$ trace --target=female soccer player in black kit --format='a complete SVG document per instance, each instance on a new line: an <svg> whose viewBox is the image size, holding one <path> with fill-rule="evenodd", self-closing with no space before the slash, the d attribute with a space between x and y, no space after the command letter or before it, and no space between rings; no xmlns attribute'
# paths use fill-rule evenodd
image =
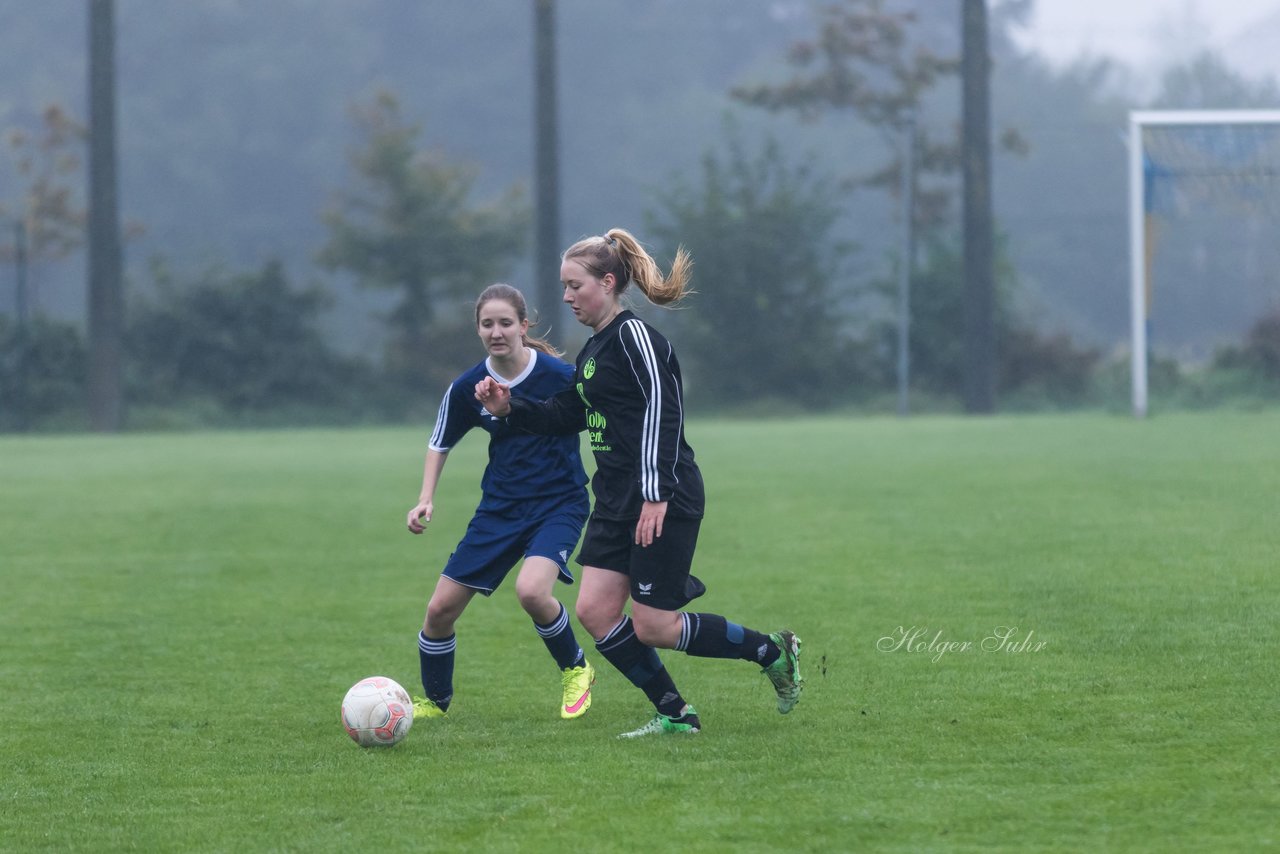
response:
<svg viewBox="0 0 1280 854"><path fill-rule="evenodd" d="M675 649L694 656L741 659L759 664L775 688L779 713L788 714L798 701L803 684L798 665L801 640L788 630L764 634L729 621L720 615L680 610L706 589L689 573L705 504L702 477L684 433L681 372L671 344L655 329L622 306L621 296L633 281L654 305L672 304L687 294L691 259L681 248L667 277L630 232L615 228L605 235L582 239L565 251L562 261L563 298L578 320L594 330L576 359L574 387L542 402L510 397L508 388L487 376L476 385L476 397L490 414L532 433L553 434L587 431L597 467L592 483L595 503L577 560L584 569L575 611L583 627L592 634L601 655L647 695L657 710L652 720L622 738L662 733L696 733L702 727L695 710L684 700L653 648ZM629 598L632 615L623 613Z"/></svg>

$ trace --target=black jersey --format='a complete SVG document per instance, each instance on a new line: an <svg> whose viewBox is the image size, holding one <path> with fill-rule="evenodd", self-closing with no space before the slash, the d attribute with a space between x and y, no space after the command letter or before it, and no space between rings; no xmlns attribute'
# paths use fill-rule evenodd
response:
<svg viewBox="0 0 1280 854"><path fill-rule="evenodd" d="M591 484L595 500L594 513L604 519L625 520L638 519L643 501L668 502L668 514L678 518L702 518L705 503L702 477L684 433L682 378L673 347L658 331L629 311L623 311L599 332L587 340L576 360L574 387L540 404L512 397L510 423L536 433L551 433L587 429L597 468Z"/></svg>

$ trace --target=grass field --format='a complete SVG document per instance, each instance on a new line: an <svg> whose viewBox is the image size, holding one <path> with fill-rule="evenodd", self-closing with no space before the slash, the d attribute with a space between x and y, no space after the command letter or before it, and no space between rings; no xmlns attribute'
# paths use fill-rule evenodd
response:
<svg viewBox="0 0 1280 854"><path fill-rule="evenodd" d="M587 647L601 671L591 713L574 723L556 718L559 676L508 587L472 605L460 624L456 701L447 721L420 721L397 748L361 751L342 733L337 708L345 689L363 675L387 674L418 693L415 635L434 579L474 508L484 443L472 436L455 451L439 492L432 530L415 539L402 526L419 486L426 429L2 438L0 449L0 851L905 851L1252 851L1280 847L1280 413L1169 415L1142 422L1103 415L691 423L689 432L708 480L709 510L694 570L710 585L699 607L766 631L790 625L803 637L808 687L794 714L778 717L767 682L749 664L663 655L677 681L702 714L703 734L622 742L613 737L650 716L643 697Z"/></svg>

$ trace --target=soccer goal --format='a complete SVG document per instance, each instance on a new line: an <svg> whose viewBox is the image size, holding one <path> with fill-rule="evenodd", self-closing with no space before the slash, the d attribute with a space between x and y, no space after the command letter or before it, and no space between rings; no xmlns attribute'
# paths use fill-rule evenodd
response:
<svg viewBox="0 0 1280 854"><path fill-rule="evenodd" d="M1132 403L1135 416L1145 417L1148 407L1148 349L1150 345L1154 228L1157 220L1212 208L1255 221L1261 213L1280 213L1280 110L1208 110L1174 111L1131 111L1129 118L1129 209L1132 376Z"/></svg>

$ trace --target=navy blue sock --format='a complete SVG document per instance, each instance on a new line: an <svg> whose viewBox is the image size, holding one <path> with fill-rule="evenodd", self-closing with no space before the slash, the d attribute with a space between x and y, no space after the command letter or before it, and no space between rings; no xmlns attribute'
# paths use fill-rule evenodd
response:
<svg viewBox="0 0 1280 854"><path fill-rule="evenodd" d="M644 692L660 713L674 717L678 715L685 704L668 672L654 649L641 643L636 636L631 619L626 616L603 638L596 642L596 646L601 655L630 681Z"/></svg>
<svg viewBox="0 0 1280 854"><path fill-rule="evenodd" d="M442 711L448 709L453 693L453 678L456 644L456 633L442 639L430 639L423 632L419 632L419 648L421 680L427 698L433 701Z"/></svg>
<svg viewBox="0 0 1280 854"><path fill-rule="evenodd" d="M728 621L722 616L714 614L681 612L683 626L681 636L675 648L693 656L702 657L738 659L755 662L764 668L780 656L780 650L767 635Z"/></svg>
<svg viewBox="0 0 1280 854"><path fill-rule="evenodd" d="M561 603L559 616L546 626L534 622L535 627L560 670L581 666L585 658L572 630L566 609Z"/></svg>

